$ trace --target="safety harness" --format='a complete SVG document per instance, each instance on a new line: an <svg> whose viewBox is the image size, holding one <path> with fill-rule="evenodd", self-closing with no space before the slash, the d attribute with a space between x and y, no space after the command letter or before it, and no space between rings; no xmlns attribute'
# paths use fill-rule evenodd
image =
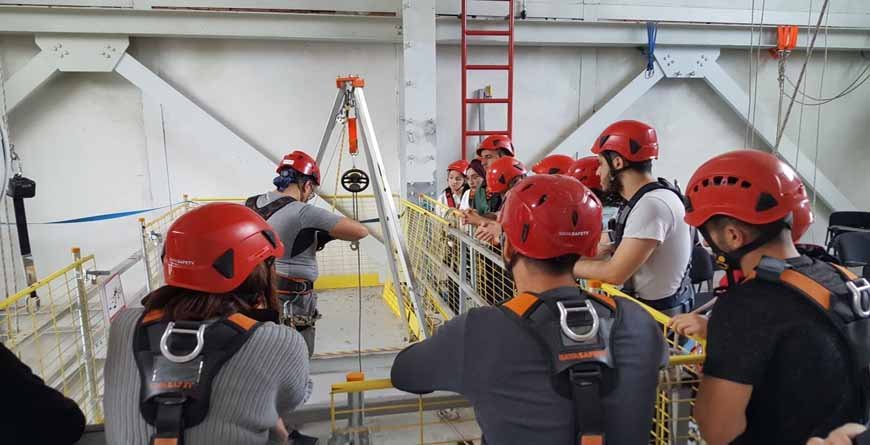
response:
<svg viewBox="0 0 870 445"><path fill-rule="evenodd" d="M309 294L314 288L314 283L310 280L278 274L279 279L277 285L279 297L283 303L285 321L290 325L299 329L311 326L320 318L320 313L308 314L297 314L293 312L292 307L293 303L303 296ZM317 246L316 251L322 250L328 242L335 240L327 232L320 230L307 228L299 231L289 253L291 258L304 252L310 248L314 242ZM261 207L257 206L258 196L252 196L246 200L245 205L256 212L267 221L276 213L288 205L296 201L294 198L286 196L277 199Z"/></svg>
<svg viewBox="0 0 870 445"><path fill-rule="evenodd" d="M140 411L146 422L156 428L156 432L150 439L150 445L183 445L185 429L199 425L208 414L213 381L224 364L244 345L261 323L240 313L236 313L222 319L202 321L165 321L163 310L145 312L137 324L133 340L134 356L141 380Z"/></svg>
<svg viewBox="0 0 870 445"><path fill-rule="evenodd" d="M866 418L859 419L862 423L866 421L867 411L870 406L870 284L867 279L859 277L845 267L827 262L832 267L824 269L827 273L815 271L810 275L800 271L784 260L764 257L755 271L755 275L748 277L784 285L798 293L825 315L849 347L856 378L861 387L863 405L861 411Z"/></svg>
<svg viewBox="0 0 870 445"><path fill-rule="evenodd" d="M681 202L685 203L685 198L680 189L662 177L655 182L649 183L640 188L631 199L621 206L616 217L607 223L610 230L610 239L617 247L623 239L629 216L633 209L644 195L653 191L662 189L670 191L677 195ZM694 292L691 282L690 272L691 266L691 258L678 288L673 295L657 300L643 300L643 302L657 310L666 311L681 306L681 312L688 312L693 304ZM627 293L634 294L630 280L623 289Z"/></svg>
<svg viewBox="0 0 870 445"><path fill-rule="evenodd" d="M649 183L641 187L630 200L620 207L616 217L608 222L608 228L610 231L610 239L615 245L619 245L623 238L627 223L628 218L633 209L644 195L655 190L665 189L670 191L677 195L682 202L686 201L681 191L667 180L659 177L656 182Z"/></svg>
<svg viewBox="0 0 870 445"><path fill-rule="evenodd" d="M551 369L551 382L557 393L573 401L575 418L576 445L605 445L605 416L602 400L613 388L615 374L610 340L613 327L619 317L619 308L614 300L606 296L586 293L578 288L578 297L557 298L543 300L533 294L524 293L498 306L506 315L534 337L549 354Z"/></svg>

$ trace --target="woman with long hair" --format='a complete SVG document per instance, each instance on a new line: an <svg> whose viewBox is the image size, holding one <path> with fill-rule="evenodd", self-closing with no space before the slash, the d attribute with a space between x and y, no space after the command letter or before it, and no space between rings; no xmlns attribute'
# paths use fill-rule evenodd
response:
<svg viewBox="0 0 870 445"><path fill-rule="evenodd" d="M252 210L238 204L216 203L197 208L180 217L168 230L162 257L166 285L154 291L143 300L144 308L123 309L112 323L105 372L105 406L107 439L110 444L266 444L287 442L287 434L280 417L303 403L308 385L309 367L306 345L300 334L291 328L277 324L279 311L275 288L274 260L283 254L284 246L268 224Z"/></svg>

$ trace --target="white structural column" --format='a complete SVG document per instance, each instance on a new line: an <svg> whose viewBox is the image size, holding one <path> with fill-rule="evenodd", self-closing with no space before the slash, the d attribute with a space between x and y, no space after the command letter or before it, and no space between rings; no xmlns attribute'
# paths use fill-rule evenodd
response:
<svg viewBox="0 0 870 445"><path fill-rule="evenodd" d="M792 165L796 160L796 169L799 175L803 177L806 186L814 189L818 196L830 209L838 211L855 210L856 206L848 199L818 167L809 157L805 156L791 140L783 136L780 143L779 152L780 158ZM752 122L753 116L749 116L749 95L741 89L737 83L727 74L719 64L714 62L706 66L704 70L704 78L708 85L746 122ZM776 114L772 113L763 106L756 104L757 109L754 114L754 126L756 132L768 147L772 149L776 144L777 124L775 118Z"/></svg>
<svg viewBox="0 0 870 445"><path fill-rule="evenodd" d="M7 109L10 113L37 89L49 80L53 75L57 73L57 66L56 59L50 55L45 51L41 51L4 83L3 87L6 93Z"/></svg>
<svg viewBox="0 0 870 445"><path fill-rule="evenodd" d="M556 145L552 152L573 156L579 147L586 147L591 146L593 140L610 124L617 120L621 114L625 111L665 76L661 69L656 69L652 76L648 77L645 71L639 74L603 106L582 123L576 130ZM530 166L548 154L549 150L543 150L526 158Z"/></svg>
<svg viewBox="0 0 870 445"><path fill-rule="evenodd" d="M450 161L436 162L437 145L436 96L436 41L435 0L404 0L402 16L403 28L403 123L400 135L403 155L403 188L406 196L413 197L421 193L432 194L436 191L435 182L436 165L445 164Z"/></svg>

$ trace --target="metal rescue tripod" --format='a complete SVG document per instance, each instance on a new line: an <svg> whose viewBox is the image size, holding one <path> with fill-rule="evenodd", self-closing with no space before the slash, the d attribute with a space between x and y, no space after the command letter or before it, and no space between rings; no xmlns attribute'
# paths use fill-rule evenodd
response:
<svg viewBox="0 0 870 445"><path fill-rule="evenodd" d="M347 124L351 156L357 156L357 120L361 122L361 132L364 150L373 188L389 267L397 300L400 317L407 323L410 319L403 296L404 288L420 327L420 339L427 338L422 304L418 298L410 268L407 251L399 227L398 215L390 186L386 178L383 160L363 90L366 81L356 76L338 77L336 84L338 91L316 158L318 165L322 163L330 138L337 124ZM354 169L345 173L342 178L342 186L353 193L365 188L369 180L363 171Z"/></svg>

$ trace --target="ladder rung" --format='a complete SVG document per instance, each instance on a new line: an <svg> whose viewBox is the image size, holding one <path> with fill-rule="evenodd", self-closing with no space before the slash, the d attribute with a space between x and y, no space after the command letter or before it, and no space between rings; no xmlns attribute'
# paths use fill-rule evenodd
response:
<svg viewBox="0 0 870 445"><path fill-rule="evenodd" d="M508 98L467 98L466 101L467 104L495 104L497 103L506 104L510 102Z"/></svg>
<svg viewBox="0 0 870 445"><path fill-rule="evenodd" d="M469 130L465 132L465 136L477 136L500 135L504 135L508 134L507 130L500 131L488 130Z"/></svg>
<svg viewBox="0 0 870 445"><path fill-rule="evenodd" d="M510 36L511 32L508 30L466 30L466 35L471 36Z"/></svg>
<svg viewBox="0 0 870 445"><path fill-rule="evenodd" d="M509 70L511 66L507 65L492 65L478 64L476 65L466 65L466 70Z"/></svg>

